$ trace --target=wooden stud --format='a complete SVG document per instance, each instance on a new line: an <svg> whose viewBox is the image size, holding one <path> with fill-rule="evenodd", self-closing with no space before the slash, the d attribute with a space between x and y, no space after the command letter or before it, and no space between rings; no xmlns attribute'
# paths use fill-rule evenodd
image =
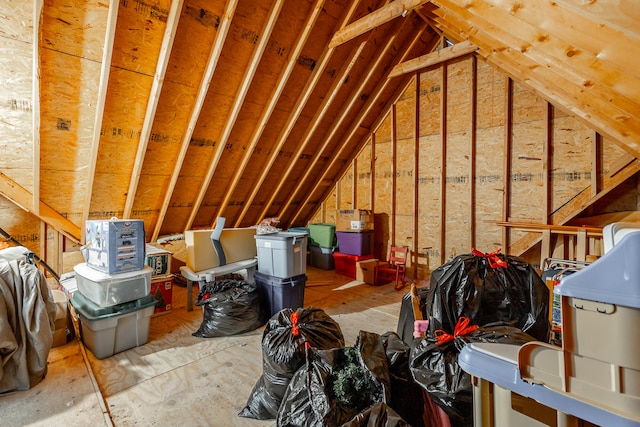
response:
<svg viewBox="0 0 640 427"><path fill-rule="evenodd" d="M507 76L505 86L505 118L504 151L504 164L503 179L504 183L503 204L503 214L502 212L503 221L509 221L510 215L511 167L513 115L513 81ZM509 253L510 237L509 229L503 228L502 245L506 253Z"/></svg>
<svg viewBox="0 0 640 427"><path fill-rule="evenodd" d="M469 213L470 221L470 248L476 248L476 183L475 179L476 175L476 159L477 137L477 112L478 108L477 101L477 58L472 55L471 60L472 73L471 78L471 110L469 126L471 135L470 148L469 170L470 182L470 209Z"/></svg>
<svg viewBox="0 0 640 427"><path fill-rule="evenodd" d="M439 209L440 215L440 264L445 263L446 243L446 174L447 136L447 92L448 88L447 83L447 63L441 64L441 77L440 88L441 92L440 105L440 122L441 156L440 187Z"/></svg>

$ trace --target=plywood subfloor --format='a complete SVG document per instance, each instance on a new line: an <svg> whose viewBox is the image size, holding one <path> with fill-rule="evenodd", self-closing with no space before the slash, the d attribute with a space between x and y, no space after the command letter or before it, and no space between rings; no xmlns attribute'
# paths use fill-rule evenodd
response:
<svg viewBox="0 0 640 427"><path fill-rule="evenodd" d="M4 427L23 426L81 425L94 427L107 426L148 426L152 425L175 426L275 426L275 420L261 421L238 417L262 371L261 340L264 327L249 333L231 337L203 339L192 336L202 322L202 311L186 312L186 288L174 287L173 309L171 313L151 318L148 343L99 361L77 341L52 349L49 356L49 370L45 379L31 390L0 396L0 418ZM396 331L401 300L405 292L394 291L392 285L374 287L328 271L308 267L305 291L305 306L320 307L340 324L347 345L353 345L359 330L381 333Z"/></svg>

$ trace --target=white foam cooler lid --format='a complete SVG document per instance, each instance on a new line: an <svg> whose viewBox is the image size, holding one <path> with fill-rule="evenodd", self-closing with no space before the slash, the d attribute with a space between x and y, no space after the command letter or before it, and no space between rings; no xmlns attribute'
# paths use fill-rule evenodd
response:
<svg viewBox="0 0 640 427"><path fill-rule="evenodd" d="M596 261L583 269L563 279L558 286L558 291L561 295L605 303L615 304L633 308L640 308L640 232L634 232L626 235L604 255Z"/></svg>

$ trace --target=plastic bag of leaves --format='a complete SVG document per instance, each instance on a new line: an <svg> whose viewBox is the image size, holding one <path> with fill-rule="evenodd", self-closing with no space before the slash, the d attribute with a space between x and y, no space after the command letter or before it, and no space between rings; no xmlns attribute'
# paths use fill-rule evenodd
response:
<svg viewBox="0 0 640 427"><path fill-rule="evenodd" d="M421 386L439 407L445 411L449 417L452 427L473 427L473 394L470 375L461 369L458 363L459 353L466 344L480 342L514 344L521 345L535 338L514 327L498 324L490 324L477 328L475 326L466 328L467 332L439 335L437 339L433 337L427 337L414 341L410 355L410 369L415 382Z"/></svg>
<svg viewBox="0 0 640 427"><path fill-rule="evenodd" d="M306 363L293 377L285 394L277 416L277 425L281 427L288 426L339 426L352 421L351 426L360 425L368 425L365 417L357 415L367 411L370 406L376 403L387 403L389 396L389 369L387 359L380 335L361 331L354 347L347 347L324 350L308 349Z"/></svg>
<svg viewBox="0 0 640 427"><path fill-rule="evenodd" d="M306 347L313 347L319 349L327 349L343 347L345 343L342 332L339 325L321 309L312 307L294 309L286 308L275 314L268 322L263 334L262 343L263 365L263 372L253 389L246 405L238 416L256 419L275 419L282 400L291 379L296 372L305 362Z"/></svg>
<svg viewBox="0 0 640 427"><path fill-rule="evenodd" d="M251 331L256 329L264 324L257 286L253 283L248 283L243 280L225 279L207 283L201 286L196 302L196 306L203 306L203 320L198 330L191 335L198 337L209 338L223 336L229 336Z"/></svg>

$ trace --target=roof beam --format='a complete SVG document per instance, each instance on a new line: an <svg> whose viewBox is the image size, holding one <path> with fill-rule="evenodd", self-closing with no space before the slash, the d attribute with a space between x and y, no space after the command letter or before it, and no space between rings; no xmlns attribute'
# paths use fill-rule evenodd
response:
<svg viewBox="0 0 640 427"><path fill-rule="evenodd" d="M471 42L467 40L439 50L401 63L395 66L391 71L388 77L391 78L417 71L463 56L476 51L479 48Z"/></svg>
<svg viewBox="0 0 640 427"><path fill-rule="evenodd" d="M279 151L281 150L301 113L330 60L334 52L333 48L326 47L323 51L311 75L297 100L295 105L288 117L286 123L282 128L267 164L262 169L261 175L253 186L253 190L251 194L248 198L236 222L236 228L241 223L252 204L271 168L277 159ZM338 28L342 28L351 18L355 12L358 1L351 2L350 8L345 11L343 16L339 21Z"/></svg>
<svg viewBox="0 0 640 427"><path fill-rule="evenodd" d="M218 164L241 109L250 86L270 37L285 0L277 0L271 11L269 18L263 29L259 37L259 43L253 53L251 61L245 71L242 82L234 98L234 103L230 115L225 121L225 126L219 141L213 158L208 169L191 212L187 225L188 230L193 223L203 201L208 189ZM211 228L214 228L217 218L214 217L211 224Z"/></svg>
<svg viewBox="0 0 640 427"><path fill-rule="evenodd" d="M297 147L286 170L281 176L280 182L276 188L271 194L269 201L265 205L260 217L262 219L279 193L283 188L291 172L296 169L296 161L300 156L310 141L312 136L320 124L327 111L337 95L344 86L350 71L357 61L360 54L368 41L363 41L359 46L350 53L349 61L344 62L343 66L328 91L326 96L311 120L305 131L302 141ZM322 152L327 143L325 142L322 147L314 150L314 161ZM281 209L277 217L281 217L290 203L290 199ZM293 192L294 194L299 189L300 181L298 181L298 185ZM305 178L309 170L308 168L305 173Z"/></svg>
<svg viewBox="0 0 640 427"><path fill-rule="evenodd" d="M123 216L130 219L132 212L136 193L153 124L170 56L181 13L184 0L171 1L171 6L168 17L162 44L158 59L156 70L145 115L137 152L127 194Z"/></svg>
<svg viewBox="0 0 640 427"><path fill-rule="evenodd" d="M281 208L279 215L281 218L291 205L295 197L304 185L308 185L308 178L310 174L315 168L319 160L335 136L341 125L347 119L352 108L356 102L361 96L366 86L373 77L379 75L384 71L378 69L394 45L397 35L403 26L397 26L392 34L385 35L387 39L383 48L377 50L375 60L368 65L366 75L362 76L359 81L357 87L353 88L347 101L343 106L336 117L332 122L331 127L327 135L320 138L323 141L321 145L314 150L314 154L308 167L306 167L304 173L301 178L297 180L297 185L289 194L288 198ZM320 122L321 118L319 117L312 130L315 131ZM306 142L314 135L311 131L307 136ZM296 159L302 151L300 148Z"/></svg>
<svg viewBox="0 0 640 427"><path fill-rule="evenodd" d="M220 24L218 28L218 33L210 53L205 73L200 83L196 100L190 116L188 126L182 141L180 152L176 160L174 169L170 181L166 190L165 196L151 240L156 241L160 232L173 193L187 152L188 147L200 114L214 72L216 67L225 41L228 33L235 10L239 0L229 0L226 5Z"/></svg>
<svg viewBox="0 0 640 427"><path fill-rule="evenodd" d="M118 16L119 0L111 0L108 13L104 47L103 52L98 97L96 101L96 109L90 158L88 163L87 180L84 205L83 210L82 222L89 218L95 173L100 140L101 130L108 87L112 55Z"/></svg>
<svg viewBox="0 0 640 427"><path fill-rule="evenodd" d="M429 0L395 0L380 8L366 16L343 28L336 32L330 42L329 47L334 48L371 30L385 23L390 21L399 16L405 16L411 10L431 1Z"/></svg>
<svg viewBox="0 0 640 427"><path fill-rule="evenodd" d="M315 5L295 46L290 56L286 66L282 71L278 79L278 83L270 95L269 100L263 111L251 137L249 145L241 162L238 166L230 184L227 189L222 202L215 217L224 216L223 214L249 162L276 105L297 63L303 48L307 41L312 29L316 22L319 15L322 10L325 0L317 0ZM234 226L238 227L238 223Z"/></svg>
<svg viewBox="0 0 640 427"><path fill-rule="evenodd" d="M381 79L370 95L366 102L352 122L351 126L346 135L342 140L343 142L338 150L334 153L329 165L323 171L321 177L317 179L311 190L307 192L307 196L297 209L290 222L294 223L301 213L304 208L323 181L327 174L336 163L345 148L349 146L349 141L355 136L363 121L377 102L380 96L389 83L390 79ZM398 53L391 65L399 63L405 59L419 41L426 26L426 22L417 32L413 40L405 45L405 50ZM388 103L384 109L385 112L392 103ZM380 122L385 118L381 115L379 119ZM399 95L403 92L399 90ZM332 132L332 138L334 133Z"/></svg>
<svg viewBox="0 0 640 427"><path fill-rule="evenodd" d="M37 210L30 208L33 199L33 195L27 190L11 179L4 174L0 172L0 193L6 198L17 206L30 213L36 216L42 221L51 226L75 242L80 243L81 235L81 228L77 226L42 201L38 201L38 205Z"/></svg>

